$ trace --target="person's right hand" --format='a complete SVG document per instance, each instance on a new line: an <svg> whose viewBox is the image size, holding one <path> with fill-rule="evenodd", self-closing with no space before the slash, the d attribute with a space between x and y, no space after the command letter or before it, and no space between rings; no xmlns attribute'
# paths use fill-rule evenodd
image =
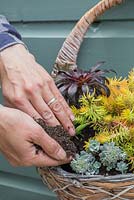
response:
<svg viewBox="0 0 134 200"><path fill-rule="evenodd" d="M23 112L16 109L9 108L2 106L0 106L0 150L5 156L10 163L14 166L55 166L70 162L70 159L66 157L66 153L65 152L60 145L47 134L30 116ZM43 151L36 152L35 144L40 146L43 150Z"/></svg>

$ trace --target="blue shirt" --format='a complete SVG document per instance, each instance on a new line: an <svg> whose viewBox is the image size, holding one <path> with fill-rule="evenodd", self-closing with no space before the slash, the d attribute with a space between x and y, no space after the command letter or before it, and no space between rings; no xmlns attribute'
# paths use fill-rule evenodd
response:
<svg viewBox="0 0 134 200"><path fill-rule="evenodd" d="M1 51L6 48L15 44L23 44L21 36L17 31L7 20L4 16L0 15L0 51Z"/></svg>

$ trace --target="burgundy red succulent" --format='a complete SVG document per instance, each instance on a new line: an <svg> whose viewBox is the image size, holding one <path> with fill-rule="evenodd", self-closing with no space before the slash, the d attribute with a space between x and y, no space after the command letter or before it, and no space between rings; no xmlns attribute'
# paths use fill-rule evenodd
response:
<svg viewBox="0 0 134 200"><path fill-rule="evenodd" d="M108 83L109 83L108 79L104 76L104 74L114 70L98 69L104 62L99 62L89 70L88 71L84 71L84 70L78 68L71 70L66 71L62 70L59 71L55 80L55 82L58 88L66 100L69 104L70 105L74 104L72 105L78 106L79 103L78 102L79 98L84 94L88 93L92 94L94 92L96 96L103 94L107 96L111 95L110 94L110 91L108 87Z"/></svg>

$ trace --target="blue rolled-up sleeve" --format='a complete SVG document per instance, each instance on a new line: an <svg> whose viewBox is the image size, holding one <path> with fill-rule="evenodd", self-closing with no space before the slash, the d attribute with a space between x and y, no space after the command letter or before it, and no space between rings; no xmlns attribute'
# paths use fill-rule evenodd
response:
<svg viewBox="0 0 134 200"><path fill-rule="evenodd" d="M25 44L22 41L21 35L17 32L17 31L7 20L3 15L0 15L0 51L1 51L6 48L16 44Z"/></svg>

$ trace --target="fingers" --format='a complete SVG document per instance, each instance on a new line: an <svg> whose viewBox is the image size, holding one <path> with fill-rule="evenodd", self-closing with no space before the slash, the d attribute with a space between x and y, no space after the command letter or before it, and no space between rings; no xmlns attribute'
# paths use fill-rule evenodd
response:
<svg viewBox="0 0 134 200"><path fill-rule="evenodd" d="M44 86L41 94L42 96L42 97L47 104L49 102L54 98L58 99L54 103L49 106L52 111L58 120L68 132L72 135L76 134L75 133L75 130L73 125L72 122L74 119L74 117L71 111L71 110L62 96L56 86L53 79L52 78L46 71L43 67L38 64L37 63L38 68L37 68L40 75L41 76L44 83Z"/></svg>
<svg viewBox="0 0 134 200"><path fill-rule="evenodd" d="M63 104L58 99L55 101L52 102L50 101L54 99L54 95L52 92L49 86L48 85L44 85L44 87L41 95L40 92L33 93L30 98L30 100L32 104L36 110L42 117L47 124L51 126L55 126L59 124L59 121L67 131L72 135L76 134L75 133L75 130L71 120L69 116L71 112L69 108L67 107L66 111L64 108L66 104L65 103L63 100L62 96L59 97L62 98ZM57 94L56 92L56 96L58 97L59 93ZM51 103L48 107L48 103L51 102ZM56 85L54 89L56 89L57 91ZM64 103L64 107L63 105Z"/></svg>
<svg viewBox="0 0 134 200"><path fill-rule="evenodd" d="M70 159L63 160L61 161L62 160L59 161L52 158L47 155L47 154L40 152L30 163L29 162L30 166L35 166L39 167L48 166L57 166L67 163L71 162L70 161Z"/></svg>
<svg viewBox="0 0 134 200"><path fill-rule="evenodd" d="M51 104L49 105L51 106L49 106L55 115L61 123L66 130L72 135L76 134L75 133L75 130L73 125L71 121L65 111L61 103L57 100Z"/></svg>
<svg viewBox="0 0 134 200"><path fill-rule="evenodd" d="M47 85L44 86L44 88L42 96L40 91L39 91L28 94L28 98L26 97L24 91L23 93L20 91L16 91L14 96L11 101L12 101L10 104L10 98L9 100L5 99L7 101L5 101L7 106L17 108L28 114L32 117L37 119L39 118L43 118L46 123L51 126L55 126L61 123L66 130L72 135L76 134L75 133L75 132L72 122L66 113L62 105L58 99L50 105L48 107L47 103L54 97L52 93ZM43 95L44 99L42 97Z"/></svg>
<svg viewBox="0 0 134 200"><path fill-rule="evenodd" d="M19 160L13 159L13 158L7 155L5 155L7 160L8 160L11 165L15 167L20 166L18 167L23 166L31 166L42 167L46 166L49 167L53 166L57 166L68 163L72 160L69 159L63 160L62 161L56 160L50 157L46 154L40 151L38 155L35 155L28 158L29 159Z"/></svg>
<svg viewBox="0 0 134 200"><path fill-rule="evenodd" d="M76 134L75 133L75 130L73 124L72 125L72 120L69 118L74 118L70 110L66 104L65 101L58 91L58 90L53 81L52 79L52 83L50 80L49 86L47 85L45 85L45 86L42 93L43 98L45 102L47 102L48 105L49 103L49 107L52 111L58 120L68 132L72 135ZM56 99L56 100L54 99L55 97ZM53 89L50 88L52 87ZM47 90L47 94L46 92ZM55 101L52 101L53 100Z"/></svg>
<svg viewBox="0 0 134 200"><path fill-rule="evenodd" d="M55 84L53 79L49 76L48 78L48 82L47 80L48 84L49 88L48 88L51 92L53 95L50 99L49 97L49 100L54 97L56 97L58 100L62 105L64 109L64 112L68 115L72 122L74 120L74 116L69 106L59 91ZM40 74L44 80L44 76L45 77L47 72L46 71L42 66L38 65L39 67L38 69ZM44 92L45 94L45 89Z"/></svg>
<svg viewBox="0 0 134 200"><path fill-rule="evenodd" d="M34 106L37 112L41 115L44 120L48 125L53 126L59 125L59 122L53 113L51 109L50 109L42 98L41 95L36 93L31 100L32 105Z"/></svg>
<svg viewBox="0 0 134 200"><path fill-rule="evenodd" d="M28 114L33 118L38 119L38 118L42 118L40 114L39 115L39 111L38 113L37 111L27 99L26 100L24 104L19 106L19 109Z"/></svg>
<svg viewBox="0 0 134 200"><path fill-rule="evenodd" d="M39 115L39 111L38 113L37 111L31 104L27 99L23 100L20 100L20 102L14 103L10 103L10 101L6 100L4 101L4 105L11 108L18 108L24 112L28 114L33 118L38 119L38 118L42 118L40 114Z"/></svg>
<svg viewBox="0 0 134 200"><path fill-rule="evenodd" d="M68 115L71 120L74 121L74 117L75 118L69 106L63 97L54 83L53 81L51 85L50 86L50 87L54 95L59 101L63 106L65 111Z"/></svg>
<svg viewBox="0 0 134 200"><path fill-rule="evenodd" d="M50 157L48 155L41 151L40 150L38 154L36 154L34 153L28 156L28 158L24 156L24 158L20 157L22 158L16 156L10 155L9 154L4 152L5 153L1 152L5 155L6 158L12 166L16 167L19 166L35 166L39 167L50 166L58 166L64 164L69 163L71 159L69 158L64 159L66 160L57 160Z"/></svg>

